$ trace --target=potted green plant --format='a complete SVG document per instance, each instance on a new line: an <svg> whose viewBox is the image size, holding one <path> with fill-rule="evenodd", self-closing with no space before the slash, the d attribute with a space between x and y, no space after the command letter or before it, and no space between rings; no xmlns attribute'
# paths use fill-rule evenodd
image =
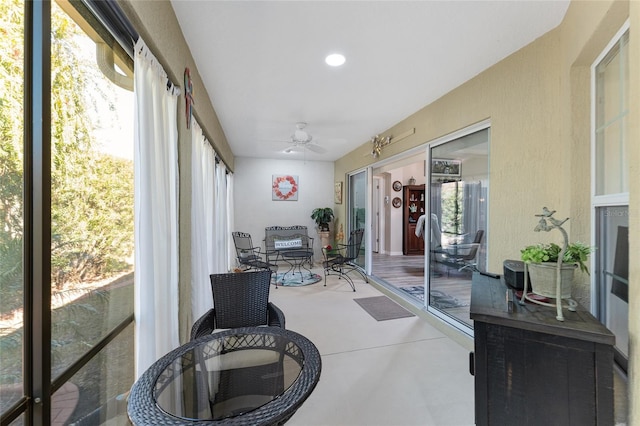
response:
<svg viewBox="0 0 640 426"><path fill-rule="evenodd" d="M556 297L556 270L558 266L558 261L562 248L555 243L540 244L530 245L521 250L521 259L528 264L529 273L534 293L547 297ZM561 271L561 279L562 297L565 298L571 297L571 284L575 269L579 267L581 271L589 274L588 268L585 263L587 261L589 254L593 251L592 248L580 242L575 242L567 245L560 267Z"/></svg>
<svg viewBox="0 0 640 426"><path fill-rule="evenodd" d="M329 232L329 223L333 220L334 214L332 208L328 207L324 208L317 208L312 211L311 217L316 223L318 225L319 231L324 232Z"/></svg>
<svg viewBox="0 0 640 426"><path fill-rule="evenodd" d="M577 304L571 300L571 294L574 271L579 267L582 272L590 273L585 263L593 248L579 242L569 243L567 234L562 226L569 218L559 220L552 217L555 211L551 211L544 207L542 213L536 216L540 218L539 222L534 231L538 232L558 229L563 235L563 246L553 243L529 245L521 250L521 259L526 263L532 291L541 296L556 299L555 305L558 312L557 319L562 321L563 317L561 309L561 299L569 299L569 309L573 310ZM526 297L526 290L523 294L523 302Z"/></svg>

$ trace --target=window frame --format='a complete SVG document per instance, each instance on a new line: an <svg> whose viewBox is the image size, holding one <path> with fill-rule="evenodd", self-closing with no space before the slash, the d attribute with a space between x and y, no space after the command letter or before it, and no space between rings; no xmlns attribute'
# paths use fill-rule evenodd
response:
<svg viewBox="0 0 640 426"><path fill-rule="evenodd" d="M0 426L9 425L21 416L24 424L51 425L52 395L68 380L91 360L134 321L134 314L129 315L107 333L88 351L68 367L53 381L51 377L51 184L51 34L52 1L24 1L24 57L23 78L24 82L23 179L24 227L23 270L24 304L23 313L23 396L10 407L0 414ZM78 12L86 21L101 36L114 33L121 47L114 49L121 63L133 67L133 48L137 35L114 0L84 0L70 2Z"/></svg>

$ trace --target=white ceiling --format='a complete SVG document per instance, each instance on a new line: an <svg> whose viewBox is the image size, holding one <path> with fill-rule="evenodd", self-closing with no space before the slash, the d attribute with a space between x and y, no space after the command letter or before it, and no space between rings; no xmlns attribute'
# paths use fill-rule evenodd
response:
<svg viewBox="0 0 640 426"><path fill-rule="evenodd" d="M567 10L569 0L501 1L267 1L214 1L172 0L173 8L234 155L240 157L279 158L333 161L422 108L558 25ZM319 154L311 151L284 153L299 121L308 122L306 130L326 152ZM346 62L341 68L331 68L324 63L325 56L335 52L345 54ZM195 110L202 94L195 92Z"/></svg>

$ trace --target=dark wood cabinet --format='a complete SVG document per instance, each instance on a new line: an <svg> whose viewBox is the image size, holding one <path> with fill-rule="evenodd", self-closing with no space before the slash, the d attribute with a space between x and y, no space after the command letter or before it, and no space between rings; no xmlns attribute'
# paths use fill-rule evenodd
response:
<svg viewBox="0 0 640 426"><path fill-rule="evenodd" d="M470 367L475 379L475 413L477 425L614 425L613 372L613 355L614 335L586 310L579 306L577 312L565 311L565 322L556 321L556 309L533 304L519 305L517 299L511 304L512 312L508 308L509 293L503 281L475 273L473 278L470 316L474 323L474 349Z"/></svg>
<svg viewBox="0 0 640 426"><path fill-rule="evenodd" d="M415 232L418 219L421 215L425 214L425 185L408 185L403 187L403 254L407 255L412 254L424 254L424 243L423 238L416 236Z"/></svg>

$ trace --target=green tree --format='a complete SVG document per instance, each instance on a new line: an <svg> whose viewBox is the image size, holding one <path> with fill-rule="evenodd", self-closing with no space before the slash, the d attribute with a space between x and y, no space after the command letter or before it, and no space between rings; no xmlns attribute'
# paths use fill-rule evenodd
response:
<svg viewBox="0 0 640 426"><path fill-rule="evenodd" d="M106 156L98 151L94 133L101 115L96 106L105 103L112 105L116 102L110 90L111 84L98 70L93 55L86 57L80 54L84 50L79 42L85 38L80 29L68 16L56 8L52 20L52 147L53 151L52 178L52 247L54 283L61 289L65 283L84 281L102 277L128 268L124 259L132 254L133 246L133 167L131 162Z"/></svg>
<svg viewBox="0 0 640 426"><path fill-rule="evenodd" d="M451 182L442 184L442 194L441 198L442 214L442 231L453 234L460 234L465 232L462 222L463 206L463 184L459 182Z"/></svg>
<svg viewBox="0 0 640 426"><path fill-rule="evenodd" d="M52 95L51 129L52 133L52 280L59 291L68 283L94 279L130 269L128 262L133 250L133 161L107 156L97 149L94 133L100 119L117 121L117 116L109 118L101 117L97 109L98 105L108 104L111 115L118 114L113 105L117 102L110 83L97 69L92 49L89 56L80 55L90 49L83 41L87 39L78 26L58 6L53 5L51 38L52 48L51 73ZM0 180L0 219L0 294L3 303L0 314L22 305L23 175L23 83L24 41L23 2L18 0L0 0Z"/></svg>
<svg viewBox="0 0 640 426"><path fill-rule="evenodd" d="M20 0L0 0L0 7L0 214L0 297L3 301L0 305L0 314L8 310L13 306L22 304L22 282L23 270L22 266L23 216L22 188L23 177L22 158L23 134L23 34L24 24Z"/></svg>

